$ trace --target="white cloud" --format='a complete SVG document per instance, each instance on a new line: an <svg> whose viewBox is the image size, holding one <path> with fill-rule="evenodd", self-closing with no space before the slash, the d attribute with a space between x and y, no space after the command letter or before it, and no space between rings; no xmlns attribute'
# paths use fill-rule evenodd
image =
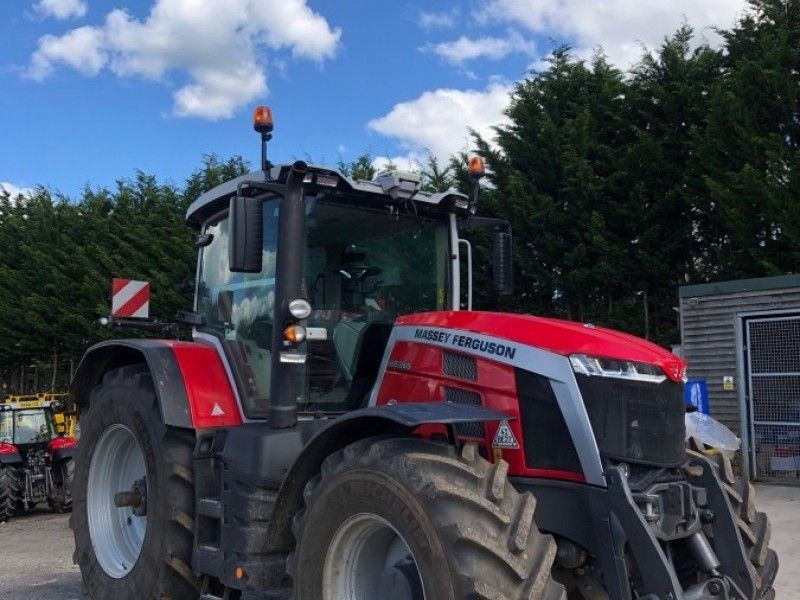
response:
<svg viewBox="0 0 800 600"><path fill-rule="evenodd" d="M479 20L509 22L525 27L531 31L573 43L579 56L588 57L601 46L611 62L623 68L629 67L642 56L642 44L651 49L658 47L665 36L672 33L685 22L693 26L696 31L712 39L717 37L708 28L712 26L729 27L735 22L736 16L747 8L746 0L635 0L609 0L589 2L582 0L492 0L478 13Z"/></svg>
<svg viewBox="0 0 800 600"><path fill-rule="evenodd" d="M44 80L52 74L55 63L63 63L88 76L97 75L107 62L107 54L104 48L104 32L94 27L85 26L72 30L60 37L46 35L39 39L38 47L32 56L26 76L37 81Z"/></svg>
<svg viewBox="0 0 800 600"><path fill-rule="evenodd" d="M61 37L43 36L25 75L40 81L51 75L57 65L65 64L87 75L95 75L106 67L119 77L135 77L167 82L167 75L176 72L187 77L189 81L173 92L173 114L214 119L230 117L236 109L249 103L267 92L266 51L288 49L296 57L320 62L333 56L339 44L341 30L330 26L324 18L310 9L304 0L237 0L230 2L200 2L196 0L156 0L147 17L142 21L119 9L110 12L102 25L71 30Z"/></svg>
<svg viewBox="0 0 800 600"><path fill-rule="evenodd" d="M474 39L463 36L454 41L435 44L429 44L421 49L431 51L452 64L461 64L466 61L482 58L497 60L501 59L510 54L516 52L532 55L536 49L533 43L523 38L518 32L510 31L506 37L486 37Z"/></svg>
<svg viewBox="0 0 800 600"><path fill-rule="evenodd" d="M494 137L492 127L508 121L503 112L509 105L512 86L496 82L481 90L438 89L426 92L416 99L396 104L389 113L368 123L368 129L395 139L409 153L407 158L419 160L429 151L441 160L445 160L454 153L468 149L470 145L469 128L473 129L490 141ZM405 157L397 157L391 160L397 161Z"/></svg>
<svg viewBox="0 0 800 600"><path fill-rule="evenodd" d="M33 192L33 188L20 186L7 182L0 182L0 189L4 190L8 193L12 200L17 198L20 195L30 196Z"/></svg>
<svg viewBox="0 0 800 600"><path fill-rule="evenodd" d="M454 27L456 23L458 14L456 9L449 11L438 12L420 11L417 21L418 26L427 31L434 29L448 29Z"/></svg>
<svg viewBox="0 0 800 600"><path fill-rule="evenodd" d="M41 15L63 20L83 17L87 12L87 3L82 0L39 0L34 8Z"/></svg>

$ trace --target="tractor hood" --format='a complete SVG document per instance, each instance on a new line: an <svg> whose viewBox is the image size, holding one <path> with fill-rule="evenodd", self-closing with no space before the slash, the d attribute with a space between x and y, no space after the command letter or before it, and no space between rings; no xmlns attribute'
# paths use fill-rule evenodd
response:
<svg viewBox="0 0 800 600"><path fill-rule="evenodd" d="M659 366L672 381L681 381L685 374L685 361L657 345L637 337L613 330L592 325L563 320L516 314L472 311L446 311L415 314L399 317L395 323L399 326L424 326L460 330L500 338L567 356L574 354L583 354L596 357L639 362Z"/></svg>

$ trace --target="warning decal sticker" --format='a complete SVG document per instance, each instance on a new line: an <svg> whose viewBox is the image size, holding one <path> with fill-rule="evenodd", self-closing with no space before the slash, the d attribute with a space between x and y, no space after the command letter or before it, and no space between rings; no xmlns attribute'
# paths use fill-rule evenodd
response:
<svg viewBox="0 0 800 600"><path fill-rule="evenodd" d="M518 449L519 445L509 425L507 420L502 420L497 430L492 442L492 447L496 448L511 449Z"/></svg>

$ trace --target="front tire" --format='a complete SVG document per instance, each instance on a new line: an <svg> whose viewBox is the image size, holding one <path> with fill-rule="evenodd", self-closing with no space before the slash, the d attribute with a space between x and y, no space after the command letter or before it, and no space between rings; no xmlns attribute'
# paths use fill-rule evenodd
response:
<svg viewBox="0 0 800 600"><path fill-rule="evenodd" d="M79 566L89 596L95 600L190 599L198 597L199 584L190 566L193 545L194 487L192 458L195 438L192 431L167 426L163 423L151 376L145 365L132 365L110 371L92 393L89 410L83 417L81 443L77 446L75 478L73 489L73 526L76 546L75 561ZM143 481L145 486L146 516L137 516L131 506L117 508L112 501L115 493L135 489L135 483Z"/></svg>
<svg viewBox="0 0 800 600"><path fill-rule="evenodd" d="M716 463L717 473L722 482L732 508L736 517L743 544L752 568L757 588L756 600L773 600L776 594L773 585L779 565L777 553L770 548L771 526L766 513L758 511L755 502L756 493L752 484L745 478L736 476L729 459L719 452L706 456Z"/></svg>
<svg viewBox="0 0 800 600"><path fill-rule="evenodd" d="M0 465L0 523L7 521L16 514L20 501L20 485L18 471L9 465Z"/></svg>
<svg viewBox="0 0 800 600"><path fill-rule="evenodd" d="M304 492L305 508L296 516L293 526L297 544L288 564L296 600L348 600L389 597L413 600L472 600L565 599L565 589L553 580L550 572L556 551L552 538L539 532L534 522L535 500L531 494L519 494L506 479L507 465L503 460L492 465L479 456L474 444L465 445L460 455L454 447L414 438L363 439L326 458L320 473L307 484Z"/></svg>

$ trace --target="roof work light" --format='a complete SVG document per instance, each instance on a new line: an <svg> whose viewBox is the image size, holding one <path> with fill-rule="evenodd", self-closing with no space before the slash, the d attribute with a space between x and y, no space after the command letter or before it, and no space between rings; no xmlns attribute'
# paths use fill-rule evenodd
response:
<svg viewBox="0 0 800 600"><path fill-rule="evenodd" d="M270 171L271 165L267 156L267 142L271 139L274 126L273 116L270 108L265 105L260 105L255 108L253 116L253 129L261 135L261 167L266 180L270 181Z"/></svg>
<svg viewBox="0 0 800 600"><path fill-rule="evenodd" d="M274 125L271 109L268 106L262 105L255 108L253 118L253 126L255 131L263 135L272 132Z"/></svg>
<svg viewBox="0 0 800 600"><path fill-rule="evenodd" d="M468 172L470 177L479 179L485 176L485 161L481 156L475 155L469 159L468 168Z"/></svg>
<svg viewBox="0 0 800 600"><path fill-rule="evenodd" d="M469 159L468 166L468 176L470 184L470 192L469 209L470 213L475 214L477 204L480 179L485 176L485 163L484 158L478 155L474 155Z"/></svg>

